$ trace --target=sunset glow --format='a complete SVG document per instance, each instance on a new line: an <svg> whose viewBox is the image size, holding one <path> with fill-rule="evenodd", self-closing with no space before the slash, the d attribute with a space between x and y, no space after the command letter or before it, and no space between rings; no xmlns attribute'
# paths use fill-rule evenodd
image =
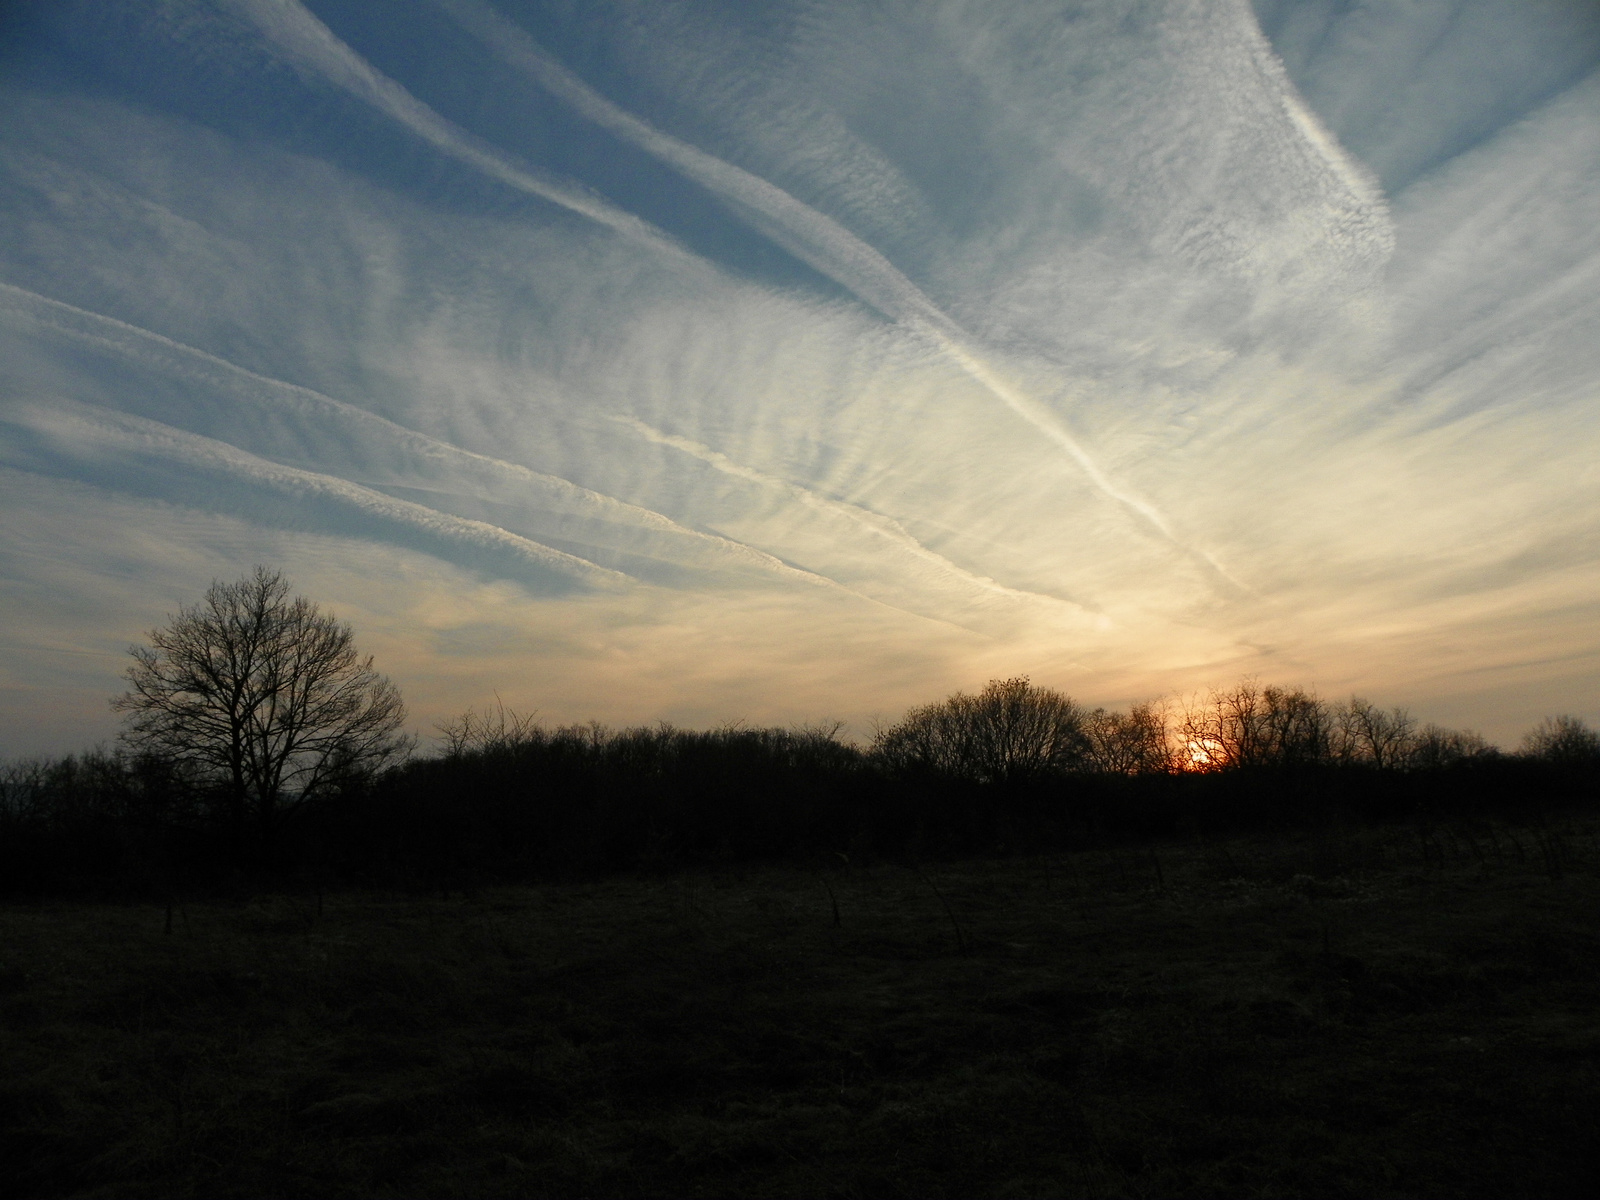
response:
<svg viewBox="0 0 1600 1200"><path fill-rule="evenodd" d="M1219 742L1190 740L1186 744L1186 752L1187 756L1186 769L1193 771L1203 771L1215 768L1223 759L1223 747Z"/></svg>

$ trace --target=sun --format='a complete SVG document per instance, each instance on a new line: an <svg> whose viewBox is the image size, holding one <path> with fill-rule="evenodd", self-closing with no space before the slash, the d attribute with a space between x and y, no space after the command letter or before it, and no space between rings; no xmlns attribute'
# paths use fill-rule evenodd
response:
<svg viewBox="0 0 1600 1200"><path fill-rule="evenodd" d="M1225 757L1225 748L1220 741L1210 738L1192 738L1187 741L1185 749L1187 758L1182 764L1183 771L1200 772L1214 770L1223 764Z"/></svg>

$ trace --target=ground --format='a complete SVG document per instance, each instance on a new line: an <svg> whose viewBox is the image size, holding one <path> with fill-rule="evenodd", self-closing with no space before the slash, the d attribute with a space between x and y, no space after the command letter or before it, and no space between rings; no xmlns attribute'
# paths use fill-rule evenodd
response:
<svg viewBox="0 0 1600 1200"><path fill-rule="evenodd" d="M846 862L509 887L423 897L360 892L207 901L165 906L51 902L0 907L0 1195L220 1196L1584 1196L1600 1176L1594 1114L1600 1110L1600 844L1587 817L1568 815L1536 825L1454 822L913 866Z"/></svg>

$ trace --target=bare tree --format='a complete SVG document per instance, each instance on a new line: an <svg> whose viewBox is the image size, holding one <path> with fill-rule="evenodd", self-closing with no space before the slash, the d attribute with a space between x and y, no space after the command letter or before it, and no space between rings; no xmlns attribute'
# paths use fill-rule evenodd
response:
<svg viewBox="0 0 1600 1200"><path fill-rule="evenodd" d="M405 711L397 688L356 651L352 629L301 596L292 597L282 573L258 566L252 574L234 583L215 582L198 605L183 607L165 628L150 632L150 645L130 648L134 661L126 673L131 689L111 702L114 709L129 714L121 739L133 749L186 766L223 789L236 827L253 815L263 837L270 837L281 813L309 802L404 755L413 743L400 730Z"/></svg>
<svg viewBox="0 0 1600 1200"><path fill-rule="evenodd" d="M1253 765L1261 760L1264 735L1263 699L1259 685L1248 678L1227 692L1212 690L1204 701L1192 698L1186 702L1179 727L1179 738L1189 769L1209 771Z"/></svg>
<svg viewBox="0 0 1600 1200"><path fill-rule="evenodd" d="M1173 769L1174 761L1166 713L1150 702L1133 706L1127 713L1096 709L1085 717L1084 730L1087 742L1087 760L1091 769L1109 774L1144 774L1165 773Z"/></svg>
<svg viewBox="0 0 1600 1200"><path fill-rule="evenodd" d="M1408 758L1409 766L1416 770L1440 770L1468 760L1492 758L1500 752L1480 734L1467 730L1450 730L1431 723L1422 728L1413 739Z"/></svg>
<svg viewBox="0 0 1600 1200"><path fill-rule="evenodd" d="M1546 717L1523 738L1522 753L1551 763L1576 764L1600 761L1600 734L1591 728L1580 718L1569 715Z"/></svg>
<svg viewBox="0 0 1600 1200"><path fill-rule="evenodd" d="M521 713L506 707L497 692L495 708L486 707L481 713L471 707L459 716L436 726L444 740L446 757L457 758L472 754L494 754L512 752L526 746L547 740L548 735L537 720L537 713Z"/></svg>
<svg viewBox="0 0 1600 1200"><path fill-rule="evenodd" d="M1314 695L1298 688L1263 687L1248 678L1227 691L1212 691L1205 701L1189 701L1178 725L1179 750L1189 769L1206 771L1271 766L1278 767L1314 764L1327 761L1331 747L1327 706Z"/></svg>
<svg viewBox="0 0 1600 1200"><path fill-rule="evenodd" d="M1365 699L1353 696L1348 703L1338 706L1334 713L1334 757L1341 762L1390 770L1407 766L1416 753L1418 738L1414 721L1405 709L1398 707L1385 711Z"/></svg>
<svg viewBox="0 0 1600 1200"><path fill-rule="evenodd" d="M1033 686L1025 676L1004 680L992 680L978 696L956 693L941 702L912 709L900 723L876 735L872 751L894 767L925 769L986 783L1008 784L1079 765L1087 749L1081 709L1069 698L1052 690Z"/></svg>

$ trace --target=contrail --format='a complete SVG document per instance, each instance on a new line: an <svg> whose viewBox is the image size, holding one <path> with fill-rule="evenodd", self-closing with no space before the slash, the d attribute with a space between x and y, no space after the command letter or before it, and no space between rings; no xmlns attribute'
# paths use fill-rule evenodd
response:
<svg viewBox="0 0 1600 1200"><path fill-rule="evenodd" d="M541 498L555 510L689 542L744 565L816 585L832 584L821 576L790 566L774 556L736 540L692 530L655 511L510 462L457 447L311 389L260 374L212 354L144 328L0 281L0 320L19 317L55 333L188 378L243 403L245 409L310 418L338 429L349 442L363 448L386 448L412 461Z"/></svg>
<svg viewBox="0 0 1600 1200"><path fill-rule="evenodd" d="M1242 587L1206 552L1182 543L1160 509L1114 483L1079 441L1037 403L1004 382L971 345L968 334L883 256L835 221L767 181L658 130L613 104L551 58L532 38L479 0L434 0L499 56L591 120L666 162L723 197L762 232L890 318L929 338L960 368L1011 411L1067 454L1097 489L1233 587ZM311 71L394 118L445 153L513 187L569 209L686 264L705 270L706 264L653 225L585 191L546 178L441 116L364 60L296 0L231 0L291 62Z"/></svg>
<svg viewBox="0 0 1600 1200"><path fill-rule="evenodd" d="M1246 4L1239 4L1234 10L1240 32L1255 68L1270 79L1282 106L1296 130L1341 182L1357 205L1387 214L1388 204L1382 188L1375 175L1349 154L1345 150L1305 103L1275 50ZM1386 240L1392 250L1392 234Z"/></svg>
<svg viewBox="0 0 1600 1200"><path fill-rule="evenodd" d="M0 281L0 322L22 319L39 328L177 375L229 396L242 410L314 419L334 428L352 445L396 451L408 460L537 496L558 511L620 524L658 538L665 536L707 550L712 564L756 569L808 585L829 589L892 608L898 607L821 574L794 566L746 542L686 527L658 512L507 461L460 448L314 390L263 375L159 333ZM633 418L610 417L646 439L693 455L725 473L784 490L808 507L835 512L904 547L917 558L970 585L1014 599L1081 605L1046 595L1013 589L968 571L927 549L893 519L821 496L795 484L760 473L698 443L659 431ZM301 483L303 492L351 502L371 516L383 495L357 481L300 469L191 430L183 430L208 452L189 461L215 468L227 462L239 478L258 483L267 479L263 462L282 467ZM470 532L473 544L483 544L483 523L391 498L397 523L420 528L419 513L434 512L441 520L429 532L442 535L449 527ZM113 419L162 433L156 441L175 444L180 432L167 423L95 407L102 415L93 427L103 431ZM603 540L595 544L637 553L649 553L629 542ZM666 560L700 566L700 560L678 554ZM427 478L399 476L399 481L424 487ZM228 459L218 447L233 449L241 457ZM303 484L312 477L320 482L312 489ZM506 531L508 537L528 542L524 536ZM342 493L340 484L357 490Z"/></svg>
<svg viewBox="0 0 1600 1200"><path fill-rule="evenodd" d="M894 519L849 503L832 499L791 481L775 478L739 462L705 444L659 430L633 417L610 417L651 442L678 450L702 461L725 474L767 487L781 488L798 502L808 507L840 516L897 546L919 560L976 588L1012 599L1069 604L1080 611L1083 605L1038 593L1011 588L989 577L973 573L925 546Z"/></svg>
<svg viewBox="0 0 1600 1200"><path fill-rule="evenodd" d="M442 547L486 553L541 572L558 574L593 588L613 590L633 585L628 576L482 521L459 517L387 495L335 476L291 467L256 456L227 443L98 406L53 404L50 408L35 405L18 412L16 424L42 437L56 453L75 459L103 463L107 452L147 466L164 478L194 474L220 476L256 487L300 506L309 500L330 503L346 514L424 539L436 554Z"/></svg>
<svg viewBox="0 0 1600 1200"><path fill-rule="evenodd" d="M570 210L674 258L701 265L702 261L653 225L587 191L550 178L530 166L512 161L507 155L449 121L369 64L296 0L228 0L253 22L290 63L313 73L392 117L442 152L514 188Z"/></svg>
<svg viewBox="0 0 1600 1200"><path fill-rule="evenodd" d="M609 101L556 61L527 34L481 0L434 0L504 61L521 70L588 119L636 145L729 200L758 229L892 319L927 336L970 377L1069 456L1102 493L1136 515L1184 552L1197 556L1235 586L1240 586L1209 555L1180 542L1166 517L1155 506L1116 484L1083 446L1045 408L1003 380L977 353L965 331L880 253L837 222L764 179L660 131Z"/></svg>

